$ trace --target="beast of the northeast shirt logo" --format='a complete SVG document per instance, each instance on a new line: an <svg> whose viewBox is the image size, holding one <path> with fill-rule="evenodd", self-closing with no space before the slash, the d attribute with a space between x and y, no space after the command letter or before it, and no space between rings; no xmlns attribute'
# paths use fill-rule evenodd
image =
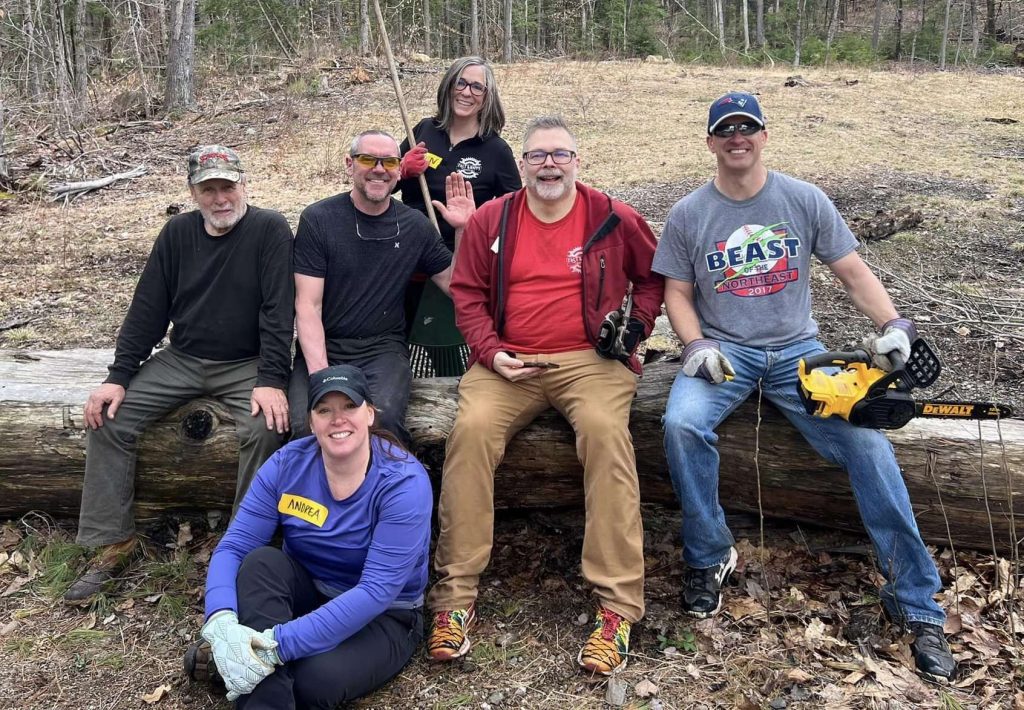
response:
<svg viewBox="0 0 1024 710"><path fill-rule="evenodd" d="M755 297L773 294L785 288L786 284L799 280L799 268L790 268L789 259L799 256L800 239L790 236L785 221L769 226L745 225L732 233L726 241L717 243L714 251L708 252L705 256L707 268L713 274L720 274L722 278L715 281L715 291L743 297Z"/></svg>
<svg viewBox="0 0 1024 710"><path fill-rule="evenodd" d="M293 516L320 527L325 523L328 512L327 508L321 504L303 497L291 494L283 494L279 500L278 511L283 514Z"/></svg>
<svg viewBox="0 0 1024 710"><path fill-rule="evenodd" d="M570 272L578 274L582 272L582 248L580 245L569 250L566 256L566 262Z"/></svg>

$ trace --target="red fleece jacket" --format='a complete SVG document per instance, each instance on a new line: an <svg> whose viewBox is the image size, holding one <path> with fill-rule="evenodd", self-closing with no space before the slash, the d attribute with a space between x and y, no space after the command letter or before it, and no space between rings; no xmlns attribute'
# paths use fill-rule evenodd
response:
<svg viewBox="0 0 1024 710"><path fill-rule="evenodd" d="M586 223L581 276L584 304L582 316L588 338L595 345L601 324L606 314L621 307L631 281L633 285L633 316L644 324L644 337L648 336L661 309L664 285L663 277L650 270L656 247L656 239L644 219L631 207L577 181L576 186L586 214ZM476 211L461 238L450 288L455 307L457 324L471 350L471 363L478 361L492 370L494 354L505 349L502 336L505 317L504 308L517 236L517 215L527 192L522 189L486 203ZM634 354L629 361L630 369L641 375L642 366Z"/></svg>

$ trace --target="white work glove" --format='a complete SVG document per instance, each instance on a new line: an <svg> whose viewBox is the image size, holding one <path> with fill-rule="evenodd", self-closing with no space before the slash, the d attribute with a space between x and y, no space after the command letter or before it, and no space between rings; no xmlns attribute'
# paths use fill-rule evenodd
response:
<svg viewBox="0 0 1024 710"><path fill-rule="evenodd" d="M685 348L681 357L683 374L692 377L700 377L713 384L719 384L734 376L735 372L727 357L720 351L718 342L710 339L697 339L689 343Z"/></svg>
<svg viewBox="0 0 1024 710"><path fill-rule="evenodd" d="M890 355L892 353L899 353L904 364L910 357L911 344L918 338L915 324L909 319L897 318L889 321L883 325L881 334L868 334L863 341L863 346L872 357L872 364L886 372L890 372L895 368Z"/></svg>
<svg viewBox="0 0 1024 710"><path fill-rule="evenodd" d="M232 702L242 695L251 693L260 682L275 670L276 644L272 636L268 639L262 634L239 623L237 615L228 609L213 614L202 628L202 636L210 643L217 669L228 690L227 699Z"/></svg>

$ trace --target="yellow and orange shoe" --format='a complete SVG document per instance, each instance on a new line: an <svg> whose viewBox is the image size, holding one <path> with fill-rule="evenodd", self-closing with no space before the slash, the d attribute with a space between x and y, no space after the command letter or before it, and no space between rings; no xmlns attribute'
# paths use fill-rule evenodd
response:
<svg viewBox="0 0 1024 710"><path fill-rule="evenodd" d="M469 651L471 644L468 632L475 619L475 605L471 605L465 609L448 610L437 612L433 615L433 626L428 640L427 651L429 659L435 661L449 661L462 657Z"/></svg>
<svg viewBox="0 0 1024 710"><path fill-rule="evenodd" d="M613 611L602 607L597 612L594 629L578 655L578 664L586 671L594 674L609 675L618 669L625 668L629 651L631 623Z"/></svg>

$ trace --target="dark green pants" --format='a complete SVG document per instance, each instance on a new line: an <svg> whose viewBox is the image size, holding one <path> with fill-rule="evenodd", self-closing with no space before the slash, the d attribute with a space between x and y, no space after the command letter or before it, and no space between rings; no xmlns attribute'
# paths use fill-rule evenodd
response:
<svg viewBox="0 0 1024 710"><path fill-rule="evenodd" d="M103 426L87 433L85 473L77 541L82 545L94 547L122 541L134 534L135 526L133 506L137 439L147 426L183 404L202 396L217 398L228 408L234 418L239 439L239 461L235 504L237 505L259 467L282 444L282 437L267 427L263 412L251 417L251 396L256 380L258 358L224 362L195 358L169 347L158 352L145 362L130 383L124 399L113 420L107 418L105 409ZM189 495L186 489L179 492L183 501Z"/></svg>

